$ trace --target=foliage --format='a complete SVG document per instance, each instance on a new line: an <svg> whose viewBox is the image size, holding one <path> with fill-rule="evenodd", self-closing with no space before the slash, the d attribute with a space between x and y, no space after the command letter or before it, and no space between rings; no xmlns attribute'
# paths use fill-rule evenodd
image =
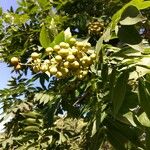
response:
<svg viewBox="0 0 150 150"><path fill-rule="evenodd" d="M15 11L12 7L8 12L0 12L0 40L0 58L5 62L16 72L16 76L11 79L8 84L8 88L0 90L0 100L3 111L1 122L6 121L4 131L0 136L0 148L5 150L12 149L20 150L25 149L31 150L46 149L60 149L83 150L114 149L118 150L149 149L150 145L150 109L150 66L149 23L149 16L147 12L150 6L150 2L142 0L134 0L130 1L126 0L103 1L93 0L93 2L86 0L81 1L77 0L67 0L63 1L59 0L33 0L27 1L23 0L18 2L19 7ZM31 55L36 53L40 54L41 59L49 59L45 54L45 48L65 41L64 36L74 36L77 40L90 42L96 54L96 61L91 65L88 73L84 78L80 79L73 75L60 79L55 76L41 72L35 73L29 64ZM91 34L91 28L90 23L98 22L103 29L95 34ZM18 58L17 61L23 68L15 68L11 62L12 57ZM31 71L32 77L27 77ZM88 31L90 25L90 33Z"/></svg>

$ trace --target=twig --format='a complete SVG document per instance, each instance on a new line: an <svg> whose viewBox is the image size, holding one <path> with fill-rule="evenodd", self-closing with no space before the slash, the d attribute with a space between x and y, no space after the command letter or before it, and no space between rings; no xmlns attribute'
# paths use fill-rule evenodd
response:
<svg viewBox="0 0 150 150"><path fill-rule="evenodd" d="M89 90L86 91L86 92L81 95L83 96L79 96L77 99L77 101L72 105L74 106L85 98L89 92Z"/></svg>

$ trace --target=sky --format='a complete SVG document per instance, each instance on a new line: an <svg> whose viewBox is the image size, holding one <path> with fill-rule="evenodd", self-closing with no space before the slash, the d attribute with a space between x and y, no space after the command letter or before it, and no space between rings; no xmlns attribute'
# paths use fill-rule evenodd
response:
<svg viewBox="0 0 150 150"><path fill-rule="evenodd" d="M6 87L7 86L7 82L11 77L11 68L8 68L7 65L8 64L6 64L1 61L0 62L0 89L2 89ZM0 0L0 7L2 7L3 11L4 11L8 10L11 6L13 6L14 10L17 6L16 0ZM3 132L3 127L5 126L3 126L5 122L1 122L0 125L0 132ZM2 111L0 108L0 112Z"/></svg>
<svg viewBox="0 0 150 150"><path fill-rule="evenodd" d="M0 89L3 89L5 86L6 88L7 82L10 78L11 76L11 72L10 68L7 67L7 65L1 62L0 63Z"/></svg>
<svg viewBox="0 0 150 150"><path fill-rule="evenodd" d="M17 5L16 0L0 0L0 7L2 7L4 11L5 11L11 7L12 5L14 9L15 7L16 9Z"/></svg>
<svg viewBox="0 0 150 150"><path fill-rule="evenodd" d="M6 87L7 86L7 82L11 77L11 69L6 66L8 65L1 62L0 63L0 89L2 89ZM2 7L3 11L4 11L8 10L12 5L14 9L18 6L17 5L16 0L0 0L0 7Z"/></svg>

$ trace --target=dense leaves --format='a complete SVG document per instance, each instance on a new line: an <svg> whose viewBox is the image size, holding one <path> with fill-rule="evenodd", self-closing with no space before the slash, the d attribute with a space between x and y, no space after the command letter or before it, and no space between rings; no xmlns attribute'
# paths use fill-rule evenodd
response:
<svg viewBox="0 0 150 150"><path fill-rule="evenodd" d="M76 150L114 150L112 149L121 150L142 150L149 149L150 143L149 141L150 135L150 58L149 31L150 27L148 11L150 6L150 2L141 0L133 0L129 2L128 0L114 1L104 0L100 1L94 0L85 0L81 1L77 0L50 0L37 0L25 1L23 0L18 2L18 8L14 11L12 7L7 13L0 10L0 59L7 63L15 74L9 82L7 88L0 90L0 101L2 112L1 121L4 125L3 133L0 134L0 149L6 150L10 149L23 150L21 149L36 150L40 149L45 150L63 150L67 149ZM89 51L93 51L97 58L88 68L89 70L84 78L76 78L77 72L71 67L74 73L73 76L66 75L63 79L56 76L40 70L37 72L33 69L34 61L37 58L43 61L53 59L54 55L50 54L49 47L53 48L63 42L67 43L72 36L79 42L90 42L92 46ZM90 53L83 52L83 47L78 46L83 55L90 57ZM87 69L87 65L80 65L80 70ZM73 43L71 48L77 48L77 43ZM39 62L39 67L41 67L43 62ZM45 54L46 48L49 54ZM60 69L62 62L59 62ZM80 57L76 60L80 61Z"/></svg>

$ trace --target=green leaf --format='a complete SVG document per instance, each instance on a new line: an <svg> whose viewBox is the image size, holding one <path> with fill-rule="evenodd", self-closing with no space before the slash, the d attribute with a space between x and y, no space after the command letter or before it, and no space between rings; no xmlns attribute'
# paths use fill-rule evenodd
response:
<svg viewBox="0 0 150 150"><path fill-rule="evenodd" d="M150 127L150 120L148 118L146 113L144 112L138 117L137 118L137 119L142 125L146 127Z"/></svg>
<svg viewBox="0 0 150 150"><path fill-rule="evenodd" d="M43 92L38 92L40 93L36 93L34 97L34 101L40 101L40 100L44 94Z"/></svg>
<svg viewBox="0 0 150 150"><path fill-rule="evenodd" d="M39 127L35 126L28 126L24 128L23 131L28 132L39 132L40 131Z"/></svg>
<svg viewBox="0 0 150 150"><path fill-rule="evenodd" d="M21 14L19 18L20 22L20 23L24 24L25 23L29 20L29 16L26 14L22 14L22 16Z"/></svg>
<svg viewBox="0 0 150 150"><path fill-rule="evenodd" d="M108 65L106 64L102 64L102 70L101 74L103 83L107 83L108 77Z"/></svg>
<svg viewBox="0 0 150 150"><path fill-rule="evenodd" d="M0 7L0 15L1 17L3 12L2 7Z"/></svg>
<svg viewBox="0 0 150 150"><path fill-rule="evenodd" d="M44 8L42 9L47 8L45 7L49 4L48 0L38 0L38 2L41 8Z"/></svg>
<svg viewBox="0 0 150 150"><path fill-rule="evenodd" d="M59 45L59 43L65 41L65 38L64 31L61 32L55 36L54 40L53 41L49 46L54 47L55 45Z"/></svg>
<svg viewBox="0 0 150 150"><path fill-rule="evenodd" d="M110 76L109 81L109 85L110 83L109 87L112 88L110 91L112 96L112 94L114 85L116 80L117 71L116 68L114 68L111 73Z"/></svg>
<svg viewBox="0 0 150 150"><path fill-rule="evenodd" d="M118 132L113 129L111 129L107 131L107 135L109 142L113 145L116 150L126 150L124 145L125 143L126 138Z"/></svg>
<svg viewBox="0 0 150 150"><path fill-rule="evenodd" d="M145 1L136 6L138 7L138 8L142 10L143 9L149 8L150 6L150 1Z"/></svg>
<svg viewBox="0 0 150 150"><path fill-rule="evenodd" d="M118 11L113 15L111 25L112 30L114 30L120 19L123 12L127 7L131 5L130 1L129 3L128 3L125 5Z"/></svg>
<svg viewBox="0 0 150 150"><path fill-rule="evenodd" d="M150 54L150 48L148 46L146 49L145 47L142 53L143 54Z"/></svg>
<svg viewBox="0 0 150 150"><path fill-rule="evenodd" d="M150 128L146 128L146 150L149 150L150 146Z"/></svg>
<svg viewBox="0 0 150 150"><path fill-rule="evenodd" d="M97 42L96 47L96 52L97 56L96 60L99 61L99 56L100 58L99 54L100 55L103 44L103 37L104 39L103 35Z"/></svg>
<svg viewBox="0 0 150 150"><path fill-rule="evenodd" d="M123 115L135 128L137 126L134 121L133 114L132 112L129 112Z"/></svg>
<svg viewBox="0 0 150 150"><path fill-rule="evenodd" d="M140 146L138 147L143 147L142 141L141 143L139 137L141 134L141 130L140 130L137 128L132 126L132 127L129 125L125 123L120 122L119 119L115 120L111 118L108 119L107 117L106 123L107 123L106 125L111 133L112 131L113 133L113 134L115 137L116 138L123 142L123 140L124 139L125 141L124 142L128 142L126 140L132 141L131 142L134 144Z"/></svg>
<svg viewBox="0 0 150 150"><path fill-rule="evenodd" d="M113 107L113 111L114 115L116 115L120 109L123 103L125 97L126 91L126 87L129 75L129 73L127 72L122 72L119 76L116 81L116 83L112 91L112 97Z"/></svg>
<svg viewBox="0 0 150 150"><path fill-rule="evenodd" d="M96 119L93 123L92 132L91 133L91 137L92 137L96 134L97 130L97 128L96 124L97 120Z"/></svg>
<svg viewBox="0 0 150 150"><path fill-rule="evenodd" d="M119 41L129 44L134 45L139 44L142 40L142 39L138 32L135 28L134 26L121 26L119 29L118 34L117 34L119 39L121 40Z"/></svg>
<svg viewBox="0 0 150 150"><path fill-rule="evenodd" d="M64 134L60 132L59 136L59 140L58 143L61 144L67 141L66 137L63 135Z"/></svg>
<svg viewBox="0 0 150 150"><path fill-rule="evenodd" d="M133 25L139 23L137 22L141 22L147 19L145 19L145 18L140 15L137 16L133 18L129 16L130 17L126 17L126 18L121 20L120 23L122 25Z"/></svg>
<svg viewBox="0 0 150 150"><path fill-rule="evenodd" d="M122 14L120 24L123 25L132 25L137 24L137 23L145 20L145 19L140 13L138 9L134 6L130 6L126 8Z"/></svg>
<svg viewBox="0 0 150 150"><path fill-rule="evenodd" d="M143 79L141 77L138 82L138 98L139 102L143 109L146 113L149 119L150 119L150 94L147 89L145 85L145 83Z"/></svg>
<svg viewBox="0 0 150 150"><path fill-rule="evenodd" d="M98 41L97 43L97 45L99 41L100 43L100 47L102 45L101 41L104 39L105 42L108 42L111 38L111 29L112 28L108 27L102 36ZM100 41L101 38L103 39L101 40ZM99 46L99 45L98 44L98 46Z"/></svg>
<svg viewBox="0 0 150 150"><path fill-rule="evenodd" d="M51 23L50 24L48 28L49 29L49 33L53 40L54 38L58 33L56 24L53 18L50 20L47 21Z"/></svg>
<svg viewBox="0 0 150 150"><path fill-rule="evenodd" d="M91 141L88 146L90 150L99 150L104 140L105 134L105 133L104 129L103 129L99 127L99 128L96 133L92 138L91 136Z"/></svg>
<svg viewBox="0 0 150 150"><path fill-rule="evenodd" d="M141 77L149 73L150 73L150 58L144 57L139 61L137 62L136 66L136 70L138 74L138 77Z"/></svg>
<svg viewBox="0 0 150 150"><path fill-rule="evenodd" d="M72 36L70 29L71 28L68 28L64 31L65 41L68 41Z"/></svg>
<svg viewBox="0 0 150 150"><path fill-rule="evenodd" d="M25 117L37 118L42 115L37 112L33 111L32 112L20 113L21 115Z"/></svg>
<svg viewBox="0 0 150 150"><path fill-rule="evenodd" d="M24 120L20 122L23 123L25 125L29 126L29 125L33 126L32 125L40 126L42 124L38 121L36 120L38 119L32 118L26 118L28 119L24 119Z"/></svg>
<svg viewBox="0 0 150 150"><path fill-rule="evenodd" d="M51 34L48 32L48 28L47 30L46 28L43 24L40 34L40 38L39 39L42 46L42 47L46 48L49 47L49 46L52 41L54 37L49 35Z"/></svg>
<svg viewBox="0 0 150 150"><path fill-rule="evenodd" d="M53 100L55 96L54 97L55 93L51 92L46 92L48 93L39 92L41 93L36 93L34 99L35 101L39 101L40 105L41 103L45 104Z"/></svg>
<svg viewBox="0 0 150 150"><path fill-rule="evenodd" d="M42 98L40 100L40 104L43 103L47 103L50 99L50 98L48 94L43 94Z"/></svg>
<svg viewBox="0 0 150 150"><path fill-rule="evenodd" d="M141 9L145 9L149 7L150 7L150 2L148 1L134 0L131 1L123 6L122 8L113 15L111 24L110 25L112 30L114 30L120 19L122 14L126 8L130 6L134 6L138 8L136 9L143 10Z"/></svg>
<svg viewBox="0 0 150 150"><path fill-rule="evenodd" d="M61 32L55 37L54 42L55 44L59 44L60 42L65 41L65 35L63 30L62 32Z"/></svg>

